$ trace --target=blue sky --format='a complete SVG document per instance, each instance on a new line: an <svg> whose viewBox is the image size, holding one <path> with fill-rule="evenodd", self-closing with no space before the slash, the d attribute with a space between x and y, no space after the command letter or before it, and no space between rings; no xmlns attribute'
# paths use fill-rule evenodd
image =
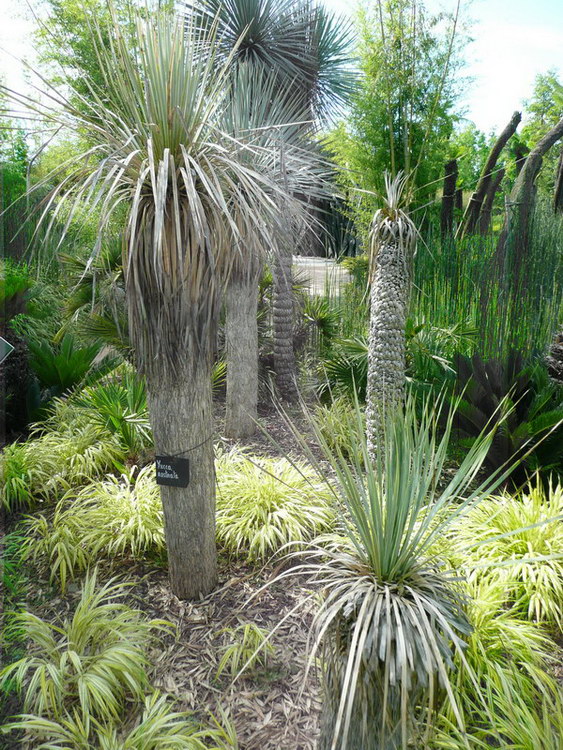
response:
<svg viewBox="0 0 563 750"><path fill-rule="evenodd" d="M463 101L469 119L473 120L480 129L487 131L504 127L512 114L532 92L535 75L556 67L563 78L563 0L462 0L462 14L475 20L471 31L475 40L466 51L467 65L465 74L474 77L474 82L465 95ZM8 54L34 59L30 40L32 25L24 19L27 3L23 0L0 0L0 72L13 88L21 88L24 84L21 65ZM357 2L348 0L324 0L329 8L352 15ZM445 9L451 11L455 8L455 0L425 0L429 10ZM31 0L32 7L38 4Z"/></svg>

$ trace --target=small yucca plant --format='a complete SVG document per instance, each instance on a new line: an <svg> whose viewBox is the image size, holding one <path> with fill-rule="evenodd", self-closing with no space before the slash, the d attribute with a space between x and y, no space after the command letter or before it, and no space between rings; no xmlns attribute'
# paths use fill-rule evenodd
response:
<svg viewBox="0 0 563 750"><path fill-rule="evenodd" d="M164 554L165 548L164 524L161 500L154 476L154 467L150 465L137 472L136 467L119 477L110 474L103 480L89 484L81 490L69 492L58 504L50 521L42 515L30 518L26 523L31 540L26 552L27 556L39 565L47 565L51 582L57 581L63 592L67 583L94 563L100 555L110 560L126 556L137 558Z"/></svg>
<svg viewBox="0 0 563 750"><path fill-rule="evenodd" d="M56 625L46 622L30 612L17 613L10 627L23 627L30 642L29 654L0 671L0 680L14 678L24 696L23 709L45 719L59 720L75 710L86 724L92 718L118 720L121 714L124 700L128 697L142 699L148 685L148 662L146 650L154 637L154 629L166 627L164 622L146 620L140 611L133 610L120 601L126 591L112 580L97 589L96 570L86 577L79 602L71 616Z"/></svg>
<svg viewBox="0 0 563 750"><path fill-rule="evenodd" d="M236 450L219 458L217 462L217 511L216 524L218 541L230 552L237 554L242 553L251 561L264 560L275 553L285 545L292 543L301 544L330 529L334 521L334 513L329 503L330 492L325 482L304 462L291 462L284 458L278 459L258 457L251 458Z"/></svg>
<svg viewBox="0 0 563 750"><path fill-rule="evenodd" d="M441 484L454 412L441 429L439 415L444 403L423 406L421 418L413 398L408 399L403 413L388 418L384 439L375 461L370 460L366 438L362 432L362 415L357 408L358 436L351 460L333 454L319 430L314 435L335 478L333 484L336 502L344 505L344 533L333 541L308 545L308 561L282 573L281 577L307 573L321 585L322 599L314 620L311 661L319 651L323 663L324 709L320 747L324 750L379 750L428 741L438 696L446 695L458 726L463 730L463 719L449 674L456 658L461 659L471 627L466 611L466 598L457 576L433 550L437 541L495 486L491 480L475 488L475 480L490 444L491 436L480 436L456 471ZM324 471L296 430L294 435L319 473Z"/></svg>

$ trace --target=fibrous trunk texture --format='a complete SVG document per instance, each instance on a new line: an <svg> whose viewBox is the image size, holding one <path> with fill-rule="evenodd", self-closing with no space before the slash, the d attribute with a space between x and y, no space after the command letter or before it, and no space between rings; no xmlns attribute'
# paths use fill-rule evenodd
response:
<svg viewBox="0 0 563 750"><path fill-rule="evenodd" d="M485 198L479 218L479 232L482 236L486 235L489 229L491 220L495 197L499 187L504 177L505 171L502 167L495 175L494 179L490 184L487 194Z"/></svg>
<svg viewBox="0 0 563 750"><path fill-rule="evenodd" d="M465 219L464 233L471 233L475 231L478 225L479 217L483 203L487 194L496 164L502 150L508 141L515 132L521 120L521 112L515 111L510 121L497 139L490 152L475 191L471 197L467 209Z"/></svg>
<svg viewBox="0 0 563 750"><path fill-rule="evenodd" d="M185 488L165 486L160 487L163 508L171 590L180 599L191 599L209 593L216 585L215 504L215 478L213 440L214 428L212 410L211 367L207 357L195 358L191 368L178 373L177 379L159 380L153 376L148 380L149 408L156 455L173 456L179 454L189 460L189 484Z"/></svg>
<svg viewBox="0 0 563 750"><path fill-rule="evenodd" d="M274 268L273 321L274 353L274 366L276 385L280 396L287 401L294 401L297 397L296 364L293 343L293 306L292 263L292 254L286 249L280 249L276 256Z"/></svg>
<svg viewBox="0 0 563 750"><path fill-rule="evenodd" d="M257 321L258 293L258 275L252 274L243 276L234 276L229 283L226 295L226 325L225 329L227 373L225 433L227 437L238 439L250 436L256 431L258 392L258 325Z"/></svg>
<svg viewBox="0 0 563 750"><path fill-rule="evenodd" d="M404 396L405 374L405 329L409 287L408 263L404 249L400 242L388 242L381 245L377 257L377 266L372 280L371 295L370 328L368 346L368 371L366 417L368 449L371 457L375 458L378 446L382 441L386 414L400 405Z"/></svg>
<svg viewBox="0 0 563 750"><path fill-rule="evenodd" d="M444 169L444 174L443 191L441 209L441 235L443 239L452 235L454 224L454 212L456 189L458 170L457 160L453 159L446 163Z"/></svg>

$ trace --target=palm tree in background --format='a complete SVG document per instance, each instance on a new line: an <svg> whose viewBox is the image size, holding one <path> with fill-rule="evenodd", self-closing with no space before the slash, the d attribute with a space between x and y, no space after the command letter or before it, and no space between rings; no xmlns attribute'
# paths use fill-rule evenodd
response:
<svg viewBox="0 0 563 750"><path fill-rule="evenodd" d="M239 247L251 236L266 246L272 243L270 228L276 224L276 185L247 163L252 147L224 134L220 124L230 89L229 74L231 59L220 56L213 25L204 31L192 24L187 28L170 14L162 12L137 21L137 48L133 51L117 21L110 30L110 44L95 44L105 85L102 91L93 86L88 99L75 92L80 104L48 87L40 104L20 94L13 97L45 120L86 136L87 150L63 165L69 175L52 193L42 216L54 221L65 204L70 214L86 203L99 212L99 246L116 210L126 210L123 263L130 335L138 368L146 375L150 416L157 455L189 459L189 482L186 487L161 486L171 586L177 597L190 598L209 592L216 582L215 501L211 367L221 295Z"/></svg>
<svg viewBox="0 0 563 750"><path fill-rule="evenodd" d="M286 123L300 119L300 128L291 132L292 146L296 146L299 139L302 151L314 149L311 138L317 122L330 116L347 99L353 80L348 51L351 35L350 23L329 13L319 4L310 0L201 0L195 4L187 4L187 17L198 19L198 25L217 23L221 48L225 56L231 55L233 72L242 64L265 73L276 81L278 107L280 98L287 103ZM283 397L292 398L296 393L296 372L293 348L293 325L292 254L310 221L296 221L288 214L287 205L282 202L280 207L284 229L273 252L274 292L273 315L274 339L274 365L278 390ZM256 314L254 303L255 292L249 288L257 283L249 274L242 289L239 275L238 288L231 291L227 298L227 319L237 296L242 294L249 302L245 319L250 327ZM279 140L280 158L278 180L291 190L291 156L285 137ZM240 366L242 359L241 349L235 343L227 352L227 370ZM252 117L258 127L257 116L261 113L266 127L272 119L269 107L264 107L262 102ZM314 181L310 180L308 186L303 182L300 198L305 202L315 195ZM232 402L227 396L227 428L238 421L231 414L230 404L237 402L236 391ZM254 415L258 385L245 406L246 412ZM247 360L243 371L257 370L257 358L247 350L253 361ZM237 324L230 327L234 336L246 328L237 314ZM244 435L254 430L253 418L246 421ZM238 352L238 363L230 359L229 352ZM235 436L242 436L241 432L228 431ZM294 235L287 235L290 227Z"/></svg>
<svg viewBox="0 0 563 750"><path fill-rule="evenodd" d="M278 221L271 228L276 250L282 246L289 225L306 223L307 216L297 201L290 202L290 211L281 211L288 206L284 194L321 196L326 180L323 174L323 164L317 149L303 148L300 127L306 115L302 112L300 100L293 98L290 91L279 89L277 76L251 64L241 62L231 76L231 89L224 115L225 131L242 143L247 143L252 147L248 154L248 161L280 185L281 195L274 198L278 207ZM258 391L258 322L257 315L259 280L263 271L265 258L270 248L265 248L258 233L245 236L235 257L226 292L226 309L225 334L227 373L225 433L230 437L239 438L253 434L256 428Z"/></svg>
<svg viewBox="0 0 563 750"><path fill-rule="evenodd" d="M400 171L394 178L385 175L386 194L384 206L375 213L371 230L370 250L371 282L370 323L368 343L368 371L366 405L366 423L368 446L371 458L375 459L378 449L383 443L387 417L402 405L404 398L406 362L405 357L405 329L410 290L410 268L416 241L416 230L412 221L401 208L401 203L408 178Z"/></svg>

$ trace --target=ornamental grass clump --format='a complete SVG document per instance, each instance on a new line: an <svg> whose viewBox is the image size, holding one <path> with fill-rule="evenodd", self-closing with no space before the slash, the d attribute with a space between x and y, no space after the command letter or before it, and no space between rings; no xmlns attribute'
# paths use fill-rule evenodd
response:
<svg viewBox="0 0 563 750"><path fill-rule="evenodd" d="M26 522L30 540L26 550L27 558L48 569L50 582L57 582L63 593L68 583L102 557L110 561L127 557L139 559L148 556L154 558L165 553L164 521L162 505L154 474L154 467L150 465L138 471L134 466L120 477L110 475L77 491L71 491L59 502L51 519L47 519L44 515L32 517Z"/></svg>
<svg viewBox="0 0 563 750"><path fill-rule="evenodd" d="M438 540L489 492L502 477L475 486L477 475L491 443L491 435L482 435L471 447L455 474L448 473L443 482L453 411L442 423L443 401L433 406L426 403L419 418L417 405L411 396L402 411L387 418L384 441L374 462L370 460L360 410L356 409L360 437L350 460L334 454L318 429L314 435L335 478L331 484L336 502L346 507L341 519L345 532L331 542L316 542L307 546L307 560L277 577L308 574L321 586L321 601L312 626L311 662L320 653L323 670L324 707L320 748L324 750L373 750L403 748L429 741L435 710L444 695L461 731L465 722L450 676L458 658L470 670L463 655L472 627L466 611L467 599L458 577L433 550ZM316 469L324 471L301 437L300 445Z"/></svg>
<svg viewBox="0 0 563 750"><path fill-rule="evenodd" d="M454 547L461 551L467 573L474 577L486 574L503 585L505 593L505 602L531 620L563 627L563 485L550 485L547 490L539 480L514 497L506 495L488 498L471 511L452 532Z"/></svg>
<svg viewBox="0 0 563 750"><path fill-rule="evenodd" d="M85 578L80 599L73 613L55 625L45 621L30 612L22 612L15 616L11 627L23 628L30 643L28 655L1 670L0 679L4 681L13 677L23 695L23 710L43 718L58 721L74 714L81 717L82 722L98 719L119 719L126 698L142 699L147 689L149 664L146 652L154 637L155 628L167 627L162 621L147 621L140 611L133 610L121 601L126 591L112 580L97 589L97 575L94 571Z"/></svg>
<svg viewBox="0 0 563 750"><path fill-rule="evenodd" d="M470 581L468 590L471 600L469 616L473 630L468 640L464 658L470 668L469 670L458 657L456 674L452 681L458 703L462 712L467 735L461 732L449 707L445 705L439 715L435 732L430 747L434 750L457 750L463 748L477 748L502 747L523 750L557 750L563 737L563 718L560 689L551 669L558 656L557 645L536 625L521 618L520 613L503 608L505 596L504 583L492 580L486 576Z"/></svg>
<svg viewBox="0 0 563 750"><path fill-rule="evenodd" d="M174 702L156 691L145 697L140 715L133 727L125 729L110 722L85 722L76 714L57 721L33 715L23 715L5 727L3 731L24 730L35 742L44 741L41 745L34 744L32 748L50 750L237 750L238 746L233 726L223 727L215 720L216 727L202 729L189 713L174 710Z"/></svg>
<svg viewBox="0 0 563 750"><path fill-rule="evenodd" d="M224 628L221 633L227 636L229 641L222 649L222 653L215 677L219 678L224 671L228 671L233 679L245 671L267 666L275 652L274 648L268 640L269 631L252 623L241 624L234 628Z"/></svg>
<svg viewBox="0 0 563 750"><path fill-rule="evenodd" d="M78 422L74 425L64 425L59 429L49 430L41 433L39 427L28 441L7 446L3 452L1 464L1 498L3 506L11 511L32 507L38 503L56 499L72 487L80 486L110 469L117 463L124 462L125 456L119 441L109 433L101 430L95 425Z"/></svg>
<svg viewBox="0 0 563 750"><path fill-rule="evenodd" d="M334 512L329 502L330 492L325 482L304 462L290 461L284 458L249 457L238 449L218 458L216 465L217 475L217 511L216 524L218 541L232 554L242 554L250 561L263 561L288 544L300 545L331 529L334 521Z"/></svg>

